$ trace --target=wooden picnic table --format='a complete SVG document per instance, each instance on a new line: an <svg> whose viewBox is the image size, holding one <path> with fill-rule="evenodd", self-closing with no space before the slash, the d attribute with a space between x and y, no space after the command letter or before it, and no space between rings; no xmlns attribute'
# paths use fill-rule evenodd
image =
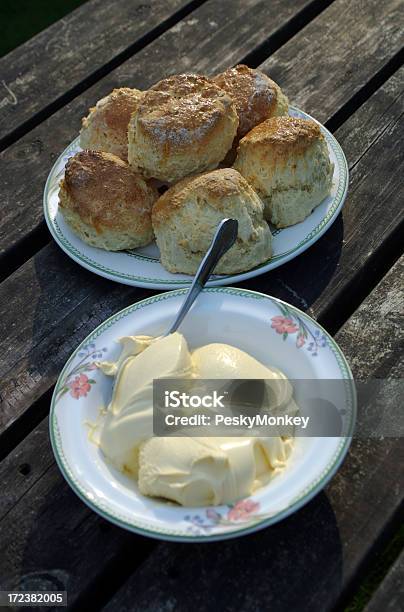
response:
<svg viewBox="0 0 404 612"><path fill-rule="evenodd" d="M211 73L240 62L262 69L283 87L292 102L328 126L344 148L350 169L350 186L345 208L329 231L303 255L273 271L238 285L279 297L306 311L336 337L357 378L399 379L403 372L402 335L403 232L402 136L403 96L402 40L404 10L400 0L143 0L88 0L85 4L0 60L0 214L0 589L68 590L68 609L145 610L329 610L344 607L402 519L404 487L404 446L401 438L355 439L343 466L324 491L293 516L256 534L224 542L192 545L156 542L113 526L87 508L70 489L57 468L50 447L47 418L53 386L66 359L82 339L110 314L154 292L116 284L91 274L69 259L51 239L43 219L42 196L46 177L57 156L77 135L81 118L95 101L121 85L143 89L168 74L189 71ZM377 591L368 610L398 610L403 604L401 555Z"/></svg>

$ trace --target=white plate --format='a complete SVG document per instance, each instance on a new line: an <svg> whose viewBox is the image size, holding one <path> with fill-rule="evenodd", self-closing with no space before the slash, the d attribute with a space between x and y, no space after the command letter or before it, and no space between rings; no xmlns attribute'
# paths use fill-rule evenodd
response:
<svg viewBox="0 0 404 612"><path fill-rule="evenodd" d="M109 279L129 285L159 289L172 289L189 285L193 277L182 274L171 274L160 265L158 247L154 244L132 251L110 252L87 245L71 231L58 211L58 196L59 182L63 175L66 161L80 149L78 137L65 150L56 162L49 175L44 189L44 210L46 222L53 237L60 247L75 261L92 272ZM283 264L294 258L315 243L334 222L344 202L348 186L348 167L343 151L333 135L323 126L319 124L326 139L331 159L334 164L334 173L331 193L312 213L305 221L288 228L274 231L273 248L273 255L270 260L247 272L231 275L213 276L208 286L227 285L262 274ZM307 113L290 106L290 114L297 117L312 118Z"/></svg>
<svg viewBox="0 0 404 612"><path fill-rule="evenodd" d="M84 340L67 362L56 384L50 412L50 432L53 450L60 468L68 483L84 502L106 519L124 528L149 536L168 540L201 541L224 539L252 532L274 523L296 511L322 489L339 467L348 449L356 416L356 393L349 366L334 340L312 319L297 309L277 299L258 293L232 288L211 288L205 290L187 316L181 328L191 348L212 342L225 342L243 349L267 365L275 365L293 379L343 379L343 393L339 393L339 399L348 419L347 437L296 437L294 451L284 471L252 496L236 504L213 507L187 508L154 500L140 495L134 481L107 465L99 448L88 440L87 422L96 420L100 407L106 406L111 396L112 381L93 366L94 361L101 358L116 359L120 351L116 339L125 335L141 334L159 335L167 329L183 300L184 290L163 293L132 305L108 319ZM323 383L327 398L329 384ZM285 328L280 318L287 319Z"/></svg>

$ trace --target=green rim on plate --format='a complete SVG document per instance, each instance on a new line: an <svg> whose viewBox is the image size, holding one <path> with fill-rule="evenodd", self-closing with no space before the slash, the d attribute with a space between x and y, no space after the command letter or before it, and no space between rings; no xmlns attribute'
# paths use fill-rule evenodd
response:
<svg viewBox="0 0 404 612"><path fill-rule="evenodd" d="M75 247L65 236L56 219L52 219L49 208L49 194L51 183L55 179L54 170L69 153L76 150L79 138L78 136L63 152L56 161L47 179L44 191L44 213L47 225L52 235L61 248L74 259L82 263L84 267L110 279L122 282L138 284L144 286L161 285L161 288L168 287L183 287L191 284L189 279L163 279L155 277L139 276L135 274L117 271L96 261ZM239 280L246 274L253 276L260 270L274 263L286 262L292 259L293 255L304 251L306 245L322 235L335 219L344 201L348 187L348 166L343 150L332 134L316 120L296 107L290 106L291 111L311 119L320 125L328 144L332 150L338 162L339 178L336 194L328 211L315 228L311 231L297 244L293 248L272 257L265 262L245 272L229 275L221 275L213 280L220 279L221 282ZM127 255L138 260L158 263L158 259L132 251L126 251Z"/></svg>
<svg viewBox="0 0 404 612"><path fill-rule="evenodd" d="M153 526L137 518L130 520L128 516L118 513L110 508L107 502L98 500L94 502L94 496L75 476L64 453L56 412L56 397L60 383L71 363L83 346L93 341L116 322L149 305L174 298L185 293L187 289L179 289L148 298L129 306L107 319L83 340L67 361L56 383L51 403L49 424L51 444L58 465L67 482L80 498L93 510L108 520L121 527L150 537L176 541L201 542L220 540L249 533L274 524L299 509L317 494L334 474L342 462L349 447L356 419L356 391L351 370L343 354L331 336L315 321L316 326L323 332L329 347L336 359L341 375L344 380L349 414L348 436L341 439L334 456L318 477L285 508L268 518L258 519L248 526L234 525L224 532L204 535L186 535L183 531ZM266 300L287 306L290 311L312 324L314 320L295 307L281 300L258 292L228 287L204 288L204 293L223 293L249 299Z"/></svg>

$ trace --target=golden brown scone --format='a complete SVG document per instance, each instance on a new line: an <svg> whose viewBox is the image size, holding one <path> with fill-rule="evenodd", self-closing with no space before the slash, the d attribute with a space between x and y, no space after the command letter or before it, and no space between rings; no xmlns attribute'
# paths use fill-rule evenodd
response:
<svg viewBox="0 0 404 612"><path fill-rule="evenodd" d="M333 164L330 160L326 142L318 124L315 121L286 116L268 119L249 132L239 143L237 158L234 166L246 179L259 194L265 205L265 217L278 228L289 226L304 220L312 211L330 192L333 174Z"/></svg>
<svg viewBox="0 0 404 612"><path fill-rule="evenodd" d="M127 133L130 117L137 105L142 94L139 90L128 88L119 88L114 90L107 96L98 101L96 106L91 108L87 117L82 119L82 128L80 134L80 146L84 149L98 150L111 153L127 161L128 151L128 142Z"/></svg>
<svg viewBox="0 0 404 612"><path fill-rule="evenodd" d="M157 190L149 185L125 162L113 154L103 152L83 150L68 160L65 170L65 177L60 181L59 206L65 220L74 232L85 242L93 246L113 251L145 246L153 240L153 233L151 219L151 209L158 196Z"/></svg>
<svg viewBox="0 0 404 612"><path fill-rule="evenodd" d="M238 172L231 168L225 168L186 178L170 188L160 197L154 206L152 214L153 226L161 256L162 265L171 272L194 274L209 246L220 221L225 218L237 219L239 224L237 242L223 257L214 271L219 274L228 274L246 271L269 259L271 255L271 233L267 223L263 218L263 205L259 197Z"/></svg>
<svg viewBox="0 0 404 612"><path fill-rule="evenodd" d="M213 80L233 98L239 119L239 124L235 143L257 125L267 119L276 116L287 115L289 104L287 98L278 85L265 74L259 70L241 64L228 69L214 77Z"/></svg>
<svg viewBox="0 0 404 612"><path fill-rule="evenodd" d="M234 103L228 94L206 77L190 74L183 74L169 77L157 83L143 95L129 122L128 135L128 160L145 178L154 178L167 183L174 182L188 175L215 168L230 149L238 127L238 119Z"/></svg>

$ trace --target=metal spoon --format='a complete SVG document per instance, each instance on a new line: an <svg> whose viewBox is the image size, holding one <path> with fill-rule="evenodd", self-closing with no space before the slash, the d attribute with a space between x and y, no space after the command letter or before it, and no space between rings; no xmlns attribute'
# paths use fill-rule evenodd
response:
<svg viewBox="0 0 404 612"><path fill-rule="evenodd" d="M231 247L235 243L238 232L238 221L233 219L224 219L219 224L211 244L199 267L183 303L173 324L165 336L175 332L188 312L197 297L204 287L210 275L221 258Z"/></svg>

